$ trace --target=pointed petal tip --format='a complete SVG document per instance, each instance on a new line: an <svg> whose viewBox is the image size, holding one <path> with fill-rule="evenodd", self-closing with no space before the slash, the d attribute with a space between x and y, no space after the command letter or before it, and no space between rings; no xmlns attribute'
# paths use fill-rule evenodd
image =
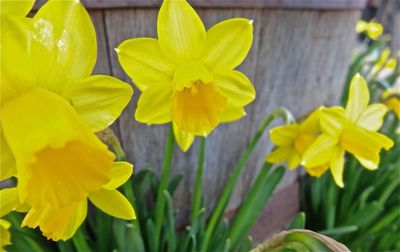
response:
<svg viewBox="0 0 400 252"><path fill-rule="evenodd" d="M117 54L121 51L120 50L119 48L114 48L114 50Z"/></svg>
<svg viewBox="0 0 400 252"><path fill-rule="evenodd" d="M252 25L253 25L254 20L250 19L252 20L249 20L249 24Z"/></svg>

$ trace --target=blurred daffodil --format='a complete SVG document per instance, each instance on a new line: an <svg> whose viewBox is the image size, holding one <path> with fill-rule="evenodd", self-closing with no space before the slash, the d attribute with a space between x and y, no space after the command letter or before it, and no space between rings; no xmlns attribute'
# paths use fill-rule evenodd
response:
<svg viewBox="0 0 400 252"><path fill-rule="evenodd" d="M370 39L374 40L378 39L381 35L383 31L383 28L381 24L373 20L368 22L363 20L359 20L356 25L356 27L355 29L357 33L365 33Z"/></svg>
<svg viewBox="0 0 400 252"><path fill-rule="evenodd" d="M255 97L255 90L249 79L241 72L234 70L245 58L248 53L252 43L252 21L244 18L234 18L223 21L213 26L206 32L202 21L190 5L184 0L165 0L159 12L157 30L159 39L147 38L138 38L125 41L116 49L120 63L135 84L142 92L136 109L135 118L141 122L151 124L161 124L172 122L176 139L180 147L185 151L191 146L195 136L206 136L220 123L237 120L246 114L243 107L251 102Z"/></svg>
<svg viewBox="0 0 400 252"><path fill-rule="evenodd" d="M131 219L135 217L132 206L115 188L120 185L120 175L115 175L115 167L123 167L125 181L132 174L132 165L113 162L115 155L93 134L108 127L120 114L129 101L132 94L132 88L127 84L113 77L101 75L90 76L96 60L96 35L90 17L78 0L59 1L54 0L46 3L32 19L9 19L9 23L14 25L1 35L1 180L18 175L18 186L11 192L2 190L2 208L8 209L5 213L16 209L21 205L26 205L29 211L22 224L32 227L39 226L45 235L54 240L70 238L86 216L86 206L88 197L94 204L107 213L122 218ZM19 1L11 1L16 4L14 9L18 9ZM3 200L4 195L13 200L9 201Z"/></svg>
<svg viewBox="0 0 400 252"><path fill-rule="evenodd" d="M355 156L362 165L369 170L373 170L377 168L379 164L380 158L379 154L382 148L389 150L393 145L393 141L384 135L377 132L381 127L383 123L383 118L387 110L386 106L376 103L369 106L369 92L367 84L361 75L357 74L351 81L349 98L345 109L338 107L320 109L320 123L323 134L307 149L303 156L302 165L313 167L329 163L332 174L337 185L340 187L344 187L343 178L344 161L345 152L348 152Z"/></svg>
<svg viewBox="0 0 400 252"><path fill-rule="evenodd" d="M400 118L400 88L392 88L394 89L385 90L382 94L382 98L385 105L391 110L392 110L397 117Z"/></svg>
<svg viewBox="0 0 400 252"><path fill-rule="evenodd" d="M298 124L295 123L276 127L270 130L270 140L278 147L273 151L267 155L266 160L267 162L274 163L288 162L289 168L294 169L300 164L303 154L312 143L314 143L320 133L319 112L317 109L307 117L302 123ZM328 169L330 163L328 163L314 167L305 167L306 170L310 175L319 177L322 174Z"/></svg>
<svg viewBox="0 0 400 252"><path fill-rule="evenodd" d="M11 226L11 223L3 219L0 219L0 251L5 251L5 246L10 245L11 243L11 235L9 230Z"/></svg>
<svg viewBox="0 0 400 252"><path fill-rule="evenodd" d="M397 61L395 57L390 58L391 54L391 49L389 48L385 48L381 53L378 60L377 60L372 69L372 75L374 75L378 73L383 70L386 72L392 72L396 69L397 63Z"/></svg>

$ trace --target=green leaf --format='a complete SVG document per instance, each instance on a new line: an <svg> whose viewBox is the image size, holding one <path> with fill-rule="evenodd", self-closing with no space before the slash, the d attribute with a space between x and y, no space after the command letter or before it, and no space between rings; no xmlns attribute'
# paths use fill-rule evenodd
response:
<svg viewBox="0 0 400 252"><path fill-rule="evenodd" d="M182 181L183 175L184 174L180 173L176 175L175 175L171 181L169 182L168 191L170 195L174 195L175 192L181 181Z"/></svg>
<svg viewBox="0 0 400 252"><path fill-rule="evenodd" d="M228 236L231 241L231 248L235 248L242 238L246 236L265 206L266 203L272 194L272 193L284 175L285 169L283 166L279 167L270 173L269 172L271 164L266 163L260 171L254 183L249 191L240 208L237 214L229 231L229 235Z"/></svg>
<svg viewBox="0 0 400 252"><path fill-rule="evenodd" d="M304 229L305 225L305 219L306 217L304 212L300 212L294 217L289 225L288 229Z"/></svg>

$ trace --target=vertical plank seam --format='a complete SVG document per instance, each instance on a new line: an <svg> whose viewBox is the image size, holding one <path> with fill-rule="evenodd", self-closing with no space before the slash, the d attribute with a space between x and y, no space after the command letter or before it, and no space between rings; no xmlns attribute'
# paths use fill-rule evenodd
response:
<svg viewBox="0 0 400 252"><path fill-rule="evenodd" d="M105 43L107 56L107 60L109 68L109 70L111 74L111 76L114 76L115 74L113 70L111 58L112 57L111 52L109 37L107 26L106 17L106 12L105 10L103 11L102 9L101 13L101 17L103 25L103 30L105 38ZM120 123L119 119L115 121L115 127L116 131L115 133L117 136L121 144L122 148L124 148L124 139L121 138L121 130Z"/></svg>

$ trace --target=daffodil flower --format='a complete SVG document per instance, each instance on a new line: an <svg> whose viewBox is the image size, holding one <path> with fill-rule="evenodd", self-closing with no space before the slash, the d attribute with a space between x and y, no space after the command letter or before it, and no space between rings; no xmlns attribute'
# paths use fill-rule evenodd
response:
<svg viewBox="0 0 400 252"><path fill-rule="evenodd" d="M245 58L252 44L252 21L244 18L234 18L223 21L215 25L206 31L200 18L188 3L184 0L164 0L158 15L158 22L157 27L158 39L148 38L141 38L126 40L116 49L119 60L123 68L132 79L135 85L142 91L134 117L140 122L150 124L161 124L172 122L176 139L182 150L186 151L191 145L195 136L206 136L220 123L237 120L246 114L243 107L251 102L255 97L255 90L249 79L241 72L234 70Z"/></svg>
<svg viewBox="0 0 400 252"><path fill-rule="evenodd" d="M132 94L132 88L127 84L113 77L101 75L90 76L96 60L96 34L89 15L79 1L48 1L32 19L28 18L8 19L13 26L1 35L1 179L18 176L18 184L16 188L0 190L2 215L22 207L29 211L24 220L23 225L40 228L47 237L54 240L70 238L85 218L88 198L103 211L119 218L130 219L135 217L133 208L123 195L114 190L131 176L133 167L128 163L113 162L115 155L93 134L108 127L120 114L129 101ZM14 9L22 8L23 3L32 6L30 1L11 1L17 4Z"/></svg>
<svg viewBox="0 0 400 252"><path fill-rule="evenodd" d="M9 230L11 226L11 223L3 219L0 219L0 251L5 251L5 246L10 245L11 243L11 235Z"/></svg>
<svg viewBox="0 0 400 252"><path fill-rule="evenodd" d="M400 88L396 87L395 88L386 90L383 92L382 93L382 98L384 103L389 109L393 111L396 116L400 119Z"/></svg>
<svg viewBox="0 0 400 252"><path fill-rule="evenodd" d="M395 70L397 65L397 61L396 58L390 58L391 53L391 49L389 48L385 48L380 55L379 59L377 60L372 69L372 75L374 75L383 70L390 73Z"/></svg>
<svg viewBox="0 0 400 252"><path fill-rule="evenodd" d="M303 154L312 143L314 143L321 131L319 121L319 111L317 110L312 113L300 124L295 123L281 126L275 127L270 130L270 140L278 147L266 156L266 161L272 163L279 163L287 161L290 169L294 169L298 167L302 159ZM321 175L328 169L329 165L328 163L315 167L305 167L306 170L310 175L319 177Z"/></svg>
<svg viewBox="0 0 400 252"><path fill-rule="evenodd" d="M377 132L381 127L383 123L383 118L388 109L382 104L377 103L369 105L369 91L364 78L358 74L351 80L349 98L345 110L341 107L325 108L320 108L320 119L321 129L323 133L306 151L303 156L302 164L306 166L313 167L329 163L331 172L336 183L339 187L343 187L343 173L345 158L345 152L348 152L355 156L364 167L370 170L377 169L380 159L379 154L382 148L389 150L393 145L393 141L384 135Z"/></svg>
<svg viewBox="0 0 400 252"><path fill-rule="evenodd" d="M359 20L356 25L356 27L355 29L357 33L365 33L370 39L374 40L378 39L381 35L383 31L383 28L381 24L373 20L368 22L363 20Z"/></svg>

